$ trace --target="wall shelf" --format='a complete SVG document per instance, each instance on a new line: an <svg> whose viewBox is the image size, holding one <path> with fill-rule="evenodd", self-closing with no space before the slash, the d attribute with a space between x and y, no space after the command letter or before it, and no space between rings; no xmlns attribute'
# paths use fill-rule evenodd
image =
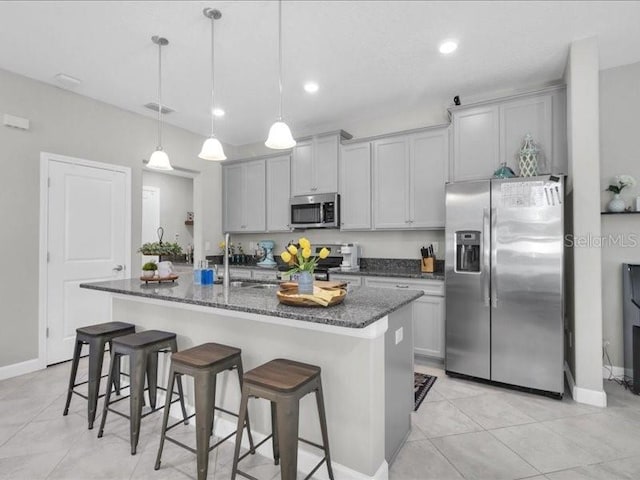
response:
<svg viewBox="0 0 640 480"><path fill-rule="evenodd" d="M623 212L601 212L601 215L621 215L636 214L640 214L640 211L625 211Z"/></svg>

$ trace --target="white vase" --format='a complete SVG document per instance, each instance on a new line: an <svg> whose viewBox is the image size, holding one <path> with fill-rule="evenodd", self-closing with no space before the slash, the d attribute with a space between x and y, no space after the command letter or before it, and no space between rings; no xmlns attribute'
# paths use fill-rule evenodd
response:
<svg viewBox="0 0 640 480"><path fill-rule="evenodd" d="M619 195L621 194L614 194L614 195L613 199L609 202L607 208L609 212L613 212L617 213L626 211L625 210L626 206L624 199Z"/></svg>
<svg viewBox="0 0 640 480"><path fill-rule="evenodd" d="M153 278L155 274L155 271L151 270L143 270L142 272L142 276L149 279Z"/></svg>

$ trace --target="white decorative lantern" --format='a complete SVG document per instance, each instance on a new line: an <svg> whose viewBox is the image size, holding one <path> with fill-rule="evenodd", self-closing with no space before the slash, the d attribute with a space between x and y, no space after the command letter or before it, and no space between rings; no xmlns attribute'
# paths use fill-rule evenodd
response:
<svg viewBox="0 0 640 480"><path fill-rule="evenodd" d="M524 142L519 154L519 161L520 177L530 177L538 175L538 149L534 144L532 136L529 133L525 135Z"/></svg>

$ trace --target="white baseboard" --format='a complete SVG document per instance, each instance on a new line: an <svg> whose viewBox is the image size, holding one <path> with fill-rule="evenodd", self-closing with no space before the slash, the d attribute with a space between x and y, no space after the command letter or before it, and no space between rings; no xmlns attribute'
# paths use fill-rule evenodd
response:
<svg viewBox="0 0 640 480"><path fill-rule="evenodd" d="M572 373L567 362L565 362L565 367L564 369L568 384L570 388L573 400L579 403L581 403L599 407L607 407L607 397L605 391L597 391L576 386Z"/></svg>
<svg viewBox="0 0 640 480"><path fill-rule="evenodd" d="M335 480L388 480L389 476L388 465L385 459L373 476L366 475L336 462L332 460L332 466ZM298 470L302 472L309 472L319 463L323 456L322 454L306 450L306 449L299 447L298 452ZM224 437L235 431L237 424L233 421L229 419L216 416L214 423L214 435L220 438ZM273 457L272 443L269 440L257 449L258 453L269 458ZM326 468L323 464L313 477L314 479L323 480L329 480ZM252 429L252 435L255 445L268 436ZM171 416L178 419L181 418L181 414L175 403L171 411ZM242 447L249 448L248 438L245 432L243 436ZM163 395L158 392L158 406L164 403ZM187 404L186 409L189 415L194 414L194 408ZM234 443L235 439L233 437L226 441ZM195 422L193 421L190 424L195 431Z"/></svg>
<svg viewBox="0 0 640 480"><path fill-rule="evenodd" d="M632 377L632 369L625 369L624 367L603 365L602 373L604 379L608 379L610 376L610 374L617 378L621 378L624 376Z"/></svg>
<svg viewBox="0 0 640 480"><path fill-rule="evenodd" d="M18 363L0 367L0 380L6 379L33 372L45 368L41 363L39 358L33 359Z"/></svg>

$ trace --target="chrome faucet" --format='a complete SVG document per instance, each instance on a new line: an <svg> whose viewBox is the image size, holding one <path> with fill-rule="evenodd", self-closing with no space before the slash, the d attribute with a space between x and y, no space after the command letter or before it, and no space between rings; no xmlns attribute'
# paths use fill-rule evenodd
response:
<svg viewBox="0 0 640 480"><path fill-rule="evenodd" d="M230 237L230 233L225 233L224 241L225 245L223 260L224 269L223 286L225 290L229 290L228 289L230 285L229 262L229 255Z"/></svg>

